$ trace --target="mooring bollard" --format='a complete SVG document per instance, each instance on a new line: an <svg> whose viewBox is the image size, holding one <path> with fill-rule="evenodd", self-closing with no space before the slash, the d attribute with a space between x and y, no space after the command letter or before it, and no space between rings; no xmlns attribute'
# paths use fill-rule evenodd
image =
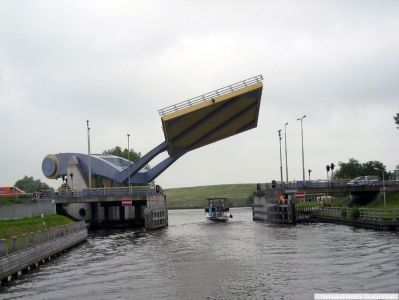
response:
<svg viewBox="0 0 399 300"><path fill-rule="evenodd" d="M16 252L17 250L17 238L16 236L12 236L11 239L11 246L12 252Z"/></svg>
<svg viewBox="0 0 399 300"><path fill-rule="evenodd" d="M44 232L44 241L47 242L49 241L49 236L48 229L45 229Z"/></svg>
<svg viewBox="0 0 399 300"><path fill-rule="evenodd" d="M35 239L34 241L35 236L34 232L30 232L29 237L29 244L31 247L35 245Z"/></svg>
<svg viewBox="0 0 399 300"><path fill-rule="evenodd" d="M28 248L27 238L26 234L22 234L21 237L21 249L25 249Z"/></svg>
<svg viewBox="0 0 399 300"><path fill-rule="evenodd" d="M39 231L35 233L35 243L36 245L42 243L42 235L41 231Z"/></svg>
<svg viewBox="0 0 399 300"><path fill-rule="evenodd" d="M0 239L0 257L2 257L8 255L8 246L7 248L6 240L4 239Z"/></svg>

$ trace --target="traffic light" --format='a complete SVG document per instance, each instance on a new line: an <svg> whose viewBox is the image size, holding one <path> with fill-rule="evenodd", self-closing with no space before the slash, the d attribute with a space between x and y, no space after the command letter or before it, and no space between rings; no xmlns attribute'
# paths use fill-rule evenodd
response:
<svg viewBox="0 0 399 300"><path fill-rule="evenodd" d="M276 181L274 180L272 180L272 188L276 188Z"/></svg>
<svg viewBox="0 0 399 300"><path fill-rule="evenodd" d="M331 163L330 166L331 171L333 171L335 167L335 164L333 163Z"/></svg>
<svg viewBox="0 0 399 300"><path fill-rule="evenodd" d="M331 171L330 170L330 165L327 165L326 168L327 172Z"/></svg>

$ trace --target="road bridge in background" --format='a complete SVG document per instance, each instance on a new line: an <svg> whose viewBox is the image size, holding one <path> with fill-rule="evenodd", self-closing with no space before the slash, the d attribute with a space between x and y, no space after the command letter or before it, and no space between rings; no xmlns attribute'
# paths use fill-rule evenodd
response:
<svg viewBox="0 0 399 300"><path fill-rule="evenodd" d="M384 187L387 192L394 191L399 191L399 181L395 180L388 180L384 182L380 181L366 184L351 185L349 180L334 180L330 181L320 180L315 181L306 181L305 183L301 181L297 181L286 183L274 182L276 183L264 183L258 184L257 190L262 190L276 189L287 190L294 190L307 193L322 193L327 191L336 192L378 192L383 191Z"/></svg>

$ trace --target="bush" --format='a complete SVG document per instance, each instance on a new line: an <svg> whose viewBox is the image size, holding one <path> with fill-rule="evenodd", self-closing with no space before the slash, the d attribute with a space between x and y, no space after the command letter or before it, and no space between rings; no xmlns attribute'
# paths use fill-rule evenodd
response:
<svg viewBox="0 0 399 300"><path fill-rule="evenodd" d="M342 208L341 211L341 213L340 213L343 218L346 218L347 216L347 209L346 208Z"/></svg>
<svg viewBox="0 0 399 300"><path fill-rule="evenodd" d="M355 220L359 219L360 215L360 211L358 207L353 207L351 210L351 217L354 221Z"/></svg>

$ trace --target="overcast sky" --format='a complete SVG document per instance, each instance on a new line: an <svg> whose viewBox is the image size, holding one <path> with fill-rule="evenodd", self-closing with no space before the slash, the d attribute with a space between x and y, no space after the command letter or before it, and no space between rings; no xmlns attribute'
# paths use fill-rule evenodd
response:
<svg viewBox="0 0 399 300"><path fill-rule="evenodd" d="M325 165L354 158L362 161L381 160L391 171L399 162L399 133L394 124L393 115L399 111L399 1L106 1L3 1L0 8L0 186L10 186L25 175L45 180L40 167L43 159L49 153L70 152L87 153L86 120L91 120L92 154L120 145L127 148L127 133L131 133L131 147L144 154L164 140L158 109L259 74L264 76L263 96L257 128L186 154L155 180L165 188L214 184L267 182L280 178L278 131L287 122L289 180L302 179L300 124L296 119L304 114L305 169L312 169L312 178L326 178ZM56 188L62 181L44 180Z"/></svg>

